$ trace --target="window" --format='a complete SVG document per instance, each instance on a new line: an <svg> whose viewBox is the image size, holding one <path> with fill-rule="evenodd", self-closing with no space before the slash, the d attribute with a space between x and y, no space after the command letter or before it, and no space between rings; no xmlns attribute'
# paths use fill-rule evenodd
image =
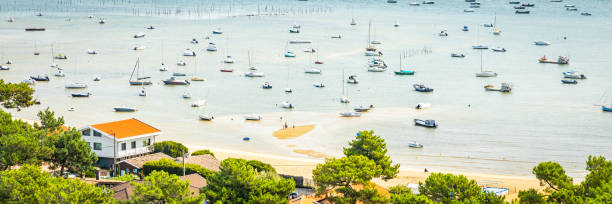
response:
<svg viewBox="0 0 612 204"><path fill-rule="evenodd" d="M90 136L90 129L84 129L86 130L82 130L82 135L85 136Z"/></svg>
<svg viewBox="0 0 612 204"><path fill-rule="evenodd" d="M151 139L149 137L147 140L147 145L151 145Z"/></svg>
<svg viewBox="0 0 612 204"><path fill-rule="evenodd" d="M150 138L146 140L143 140L143 147L149 146L151 143L151 139Z"/></svg>
<svg viewBox="0 0 612 204"><path fill-rule="evenodd" d="M102 150L102 144L100 143L92 143L94 144L93 148L94 146L94 150Z"/></svg>
<svg viewBox="0 0 612 204"><path fill-rule="evenodd" d="M136 148L136 141L132 141L131 144L131 148L134 149Z"/></svg>
<svg viewBox="0 0 612 204"><path fill-rule="evenodd" d="M121 143L121 150L126 150L126 143Z"/></svg>
<svg viewBox="0 0 612 204"><path fill-rule="evenodd" d="M101 133L97 131L93 131L93 136L101 137Z"/></svg>

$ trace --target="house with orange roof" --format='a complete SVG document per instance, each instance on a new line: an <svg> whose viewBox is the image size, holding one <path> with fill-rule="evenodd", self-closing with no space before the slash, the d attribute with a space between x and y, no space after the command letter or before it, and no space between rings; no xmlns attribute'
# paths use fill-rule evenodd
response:
<svg viewBox="0 0 612 204"><path fill-rule="evenodd" d="M148 124L134 118L123 120L110 122L91 125L79 128L83 140L89 143L93 150L99 158L98 165L104 168L111 168L116 162L130 158L150 153L152 150L152 144L156 141L156 137L162 134L160 130Z"/></svg>

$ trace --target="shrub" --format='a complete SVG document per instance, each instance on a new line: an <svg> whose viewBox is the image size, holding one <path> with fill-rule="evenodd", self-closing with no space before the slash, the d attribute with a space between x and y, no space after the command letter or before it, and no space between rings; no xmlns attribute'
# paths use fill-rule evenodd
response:
<svg viewBox="0 0 612 204"><path fill-rule="evenodd" d="M192 153L191 152L191 156L203 155L207 155L206 154L213 156L211 157L215 157L214 152L213 154L210 150L206 149L203 149L205 150L199 150Z"/></svg>
<svg viewBox="0 0 612 204"><path fill-rule="evenodd" d="M183 152L187 153L188 152L188 148L183 145L183 144L172 141L165 141L161 142L158 142L154 143L153 148L154 146L154 152L161 152L168 155L172 157L181 157L183 154Z"/></svg>

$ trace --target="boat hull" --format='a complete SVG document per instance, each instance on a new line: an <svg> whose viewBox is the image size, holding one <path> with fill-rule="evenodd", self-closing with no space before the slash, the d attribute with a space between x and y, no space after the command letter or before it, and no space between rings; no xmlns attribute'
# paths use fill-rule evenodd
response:
<svg viewBox="0 0 612 204"><path fill-rule="evenodd" d="M602 106L602 111L608 112L612 112L612 106L610 107Z"/></svg>
<svg viewBox="0 0 612 204"><path fill-rule="evenodd" d="M137 109L129 108L112 108L116 111L114 112L135 112L136 110Z"/></svg>
<svg viewBox="0 0 612 204"><path fill-rule="evenodd" d="M146 81L130 81L130 83L129 81L130 85L152 85L152 82Z"/></svg>
<svg viewBox="0 0 612 204"><path fill-rule="evenodd" d="M414 75L415 72L413 71L407 71L403 70L401 71L396 71L394 72L396 76L397 75Z"/></svg>

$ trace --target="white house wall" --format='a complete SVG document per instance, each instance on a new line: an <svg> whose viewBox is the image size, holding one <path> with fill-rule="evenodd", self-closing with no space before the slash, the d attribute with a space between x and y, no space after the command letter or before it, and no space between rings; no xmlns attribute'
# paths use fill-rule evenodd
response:
<svg viewBox="0 0 612 204"><path fill-rule="evenodd" d="M93 136L93 130L90 126L86 128L82 128L81 131L86 129L90 129L90 136L82 135L82 139L87 142L98 157L103 158L120 158L133 156L150 152L149 146L151 146L155 141L155 136L157 135L153 135L142 137L138 137L124 138L120 140L122 141L117 140L116 146L114 144L115 140L111 137L102 132L101 131L102 136ZM94 150L94 143L102 143L102 150ZM143 143L149 139L151 139L150 145L146 147ZM136 143L136 148L132 150L131 144L134 140ZM126 149L122 150L121 146L122 142L126 144ZM113 147L114 145L116 147L116 156Z"/></svg>

